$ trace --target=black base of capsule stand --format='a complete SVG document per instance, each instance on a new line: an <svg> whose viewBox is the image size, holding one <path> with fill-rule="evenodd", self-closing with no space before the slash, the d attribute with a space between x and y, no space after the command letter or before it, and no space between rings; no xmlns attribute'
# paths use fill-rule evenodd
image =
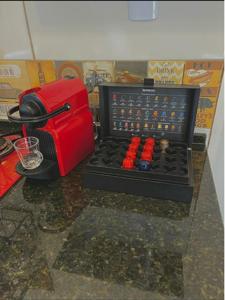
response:
<svg viewBox="0 0 225 300"><path fill-rule="evenodd" d="M153 157L159 155L159 162L160 168L159 172L153 168L153 164L157 163L154 157L152 167L149 171L141 171L136 168L129 170L121 168L122 159L123 159L126 151L125 150L119 163L117 158L113 158L113 154L120 154L123 150L123 145L127 149L129 142L123 141L122 140L118 141L112 139L101 142L87 164L83 179L84 186L89 188L107 190L115 192L120 192L162 199L166 199L176 201L190 202L192 200L193 190L193 176L191 150L188 150L187 145L176 143L167 151L169 161L165 161L165 156L161 156L160 152L155 148ZM163 167L172 167L174 155L171 151L175 151L175 155L179 155L175 158L180 168L181 160L181 153L178 151L185 152L185 167L186 173L182 175L175 170L174 172L170 170L164 171Z"/></svg>
<svg viewBox="0 0 225 300"><path fill-rule="evenodd" d="M45 159L44 159L39 167L36 168L31 170L25 169L20 162L17 163L16 168L17 173L30 179L41 180L53 180L57 179L60 175L57 162Z"/></svg>
<svg viewBox="0 0 225 300"><path fill-rule="evenodd" d="M83 178L83 183L85 187L90 188L110 191L115 192L120 192L129 194L133 194L143 196L168 200L186 202L191 202L193 193L193 185L192 181L189 185L172 183L156 181L151 181L140 178L132 178L120 176L115 176L104 174L87 172Z"/></svg>

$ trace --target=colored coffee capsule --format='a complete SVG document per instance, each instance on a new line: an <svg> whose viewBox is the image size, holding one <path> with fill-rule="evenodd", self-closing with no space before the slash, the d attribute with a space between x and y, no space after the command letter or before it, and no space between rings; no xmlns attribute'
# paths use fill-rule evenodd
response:
<svg viewBox="0 0 225 300"><path fill-rule="evenodd" d="M142 152L141 156L141 160L145 160L150 161L152 160L152 153L148 152L149 151L146 151Z"/></svg>
<svg viewBox="0 0 225 300"><path fill-rule="evenodd" d="M151 165L150 161L146 160L140 160L138 166L139 170L142 171L148 171L150 169Z"/></svg>
<svg viewBox="0 0 225 300"><path fill-rule="evenodd" d="M122 166L123 168L128 169L133 169L134 167L134 160L130 158L125 158L123 161Z"/></svg>
<svg viewBox="0 0 225 300"><path fill-rule="evenodd" d="M131 143L134 144L140 144L141 140L141 138L136 136L131 138Z"/></svg>
<svg viewBox="0 0 225 300"><path fill-rule="evenodd" d="M136 152L131 150L128 150L126 153L126 158L130 158L134 160L136 157Z"/></svg>
<svg viewBox="0 0 225 300"><path fill-rule="evenodd" d="M155 139L151 137L145 139L145 144L148 144L155 145Z"/></svg>
<svg viewBox="0 0 225 300"><path fill-rule="evenodd" d="M160 147L163 153L165 153L166 150L169 146L169 141L166 139L161 139L160 142Z"/></svg>
<svg viewBox="0 0 225 300"><path fill-rule="evenodd" d="M128 148L130 151L135 151L136 152L138 150L139 144L130 144Z"/></svg>
<svg viewBox="0 0 225 300"><path fill-rule="evenodd" d="M144 151L148 151L152 153L154 152L154 145L150 144L145 144L143 148Z"/></svg>

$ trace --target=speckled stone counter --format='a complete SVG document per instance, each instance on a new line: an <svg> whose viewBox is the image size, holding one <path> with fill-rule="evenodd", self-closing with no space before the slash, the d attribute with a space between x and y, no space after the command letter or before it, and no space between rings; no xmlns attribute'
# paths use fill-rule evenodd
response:
<svg viewBox="0 0 225 300"><path fill-rule="evenodd" d="M196 300L209 299L218 300L223 299L223 228L208 161L203 152L195 152L193 156L195 180L195 190L192 204L154 199L123 194L84 189L81 181L84 163L73 171L69 175L54 182L39 183L21 179L0 202L0 299L33 299L114 300L152 300L177 299Z"/></svg>

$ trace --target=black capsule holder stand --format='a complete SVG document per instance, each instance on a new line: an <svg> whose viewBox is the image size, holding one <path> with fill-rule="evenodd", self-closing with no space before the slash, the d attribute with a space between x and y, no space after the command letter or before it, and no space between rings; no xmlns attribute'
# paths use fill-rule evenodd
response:
<svg viewBox="0 0 225 300"><path fill-rule="evenodd" d="M200 90L197 86L160 86L154 85L154 79L145 78L144 85L118 84L111 83L99 85L100 95L101 136L101 140L97 146L95 152L87 164L83 178L84 186L90 188L108 190L114 192L120 192L156 198L165 199L176 201L190 202L192 200L193 190L192 150L191 148L192 144L195 120ZM118 144L129 143L131 135L127 132L115 133L112 130L110 118L112 119L111 115L112 111L110 107L112 102L111 95L115 92L120 93L124 91L128 93L134 92L135 88L135 92L142 91L145 93L156 93L160 91L168 92L170 96L182 94L183 90L184 97L188 96L187 126L187 130L180 140L176 140L176 136L170 136L169 141L179 145L181 143L185 153L186 157L181 159L185 160L185 174L177 174L170 167L172 164L171 156L167 155L168 161L168 169L163 172L162 169L158 172L153 167L157 160L157 151L155 150L153 157L152 168L148 171L139 171L137 165L132 170L122 169L122 160L124 157L121 153L120 145L117 149L112 145ZM108 150L101 151L110 140L111 144ZM166 164L163 168L167 168Z"/></svg>
<svg viewBox="0 0 225 300"><path fill-rule="evenodd" d="M124 157L121 150L115 148L115 153L110 147L105 149L104 145L106 144L110 145L108 140L100 142L96 147L96 151L95 152L87 164L84 179L84 185L89 188L108 190L114 192L121 192L125 193L171 200L187 202L191 200L193 191L192 167L191 160L191 150L182 150L185 154L184 156L177 154L179 158L172 162L174 155L154 153L150 171L139 171L138 166L138 158L136 166L132 170L128 170L121 167L123 158ZM173 166L180 163L182 159L184 162L178 171ZM116 144L116 140L111 139L111 143ZM126 144L126 141L120 142L119 144ZM158 158L160 158L160 163L158 163Z"/></svg>

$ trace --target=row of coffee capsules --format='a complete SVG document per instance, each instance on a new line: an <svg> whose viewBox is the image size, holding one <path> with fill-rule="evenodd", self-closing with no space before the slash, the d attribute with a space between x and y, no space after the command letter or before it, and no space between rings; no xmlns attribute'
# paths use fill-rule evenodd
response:
<svg viewBox="0 0 225 300"><path fill-rule="evenodd" d="M151 163L153 156L155 143L155 139L151 137L145 139L145 141L141 155L141 158L138 164L139 171L140 170L146 170L150 169ZM138 150L141 142L141 138L139 137L131 137L131 142L128 147L125 157L122 163L122 167L126 169L133 169L135 166L135 161L137 157Z"/></svg>

